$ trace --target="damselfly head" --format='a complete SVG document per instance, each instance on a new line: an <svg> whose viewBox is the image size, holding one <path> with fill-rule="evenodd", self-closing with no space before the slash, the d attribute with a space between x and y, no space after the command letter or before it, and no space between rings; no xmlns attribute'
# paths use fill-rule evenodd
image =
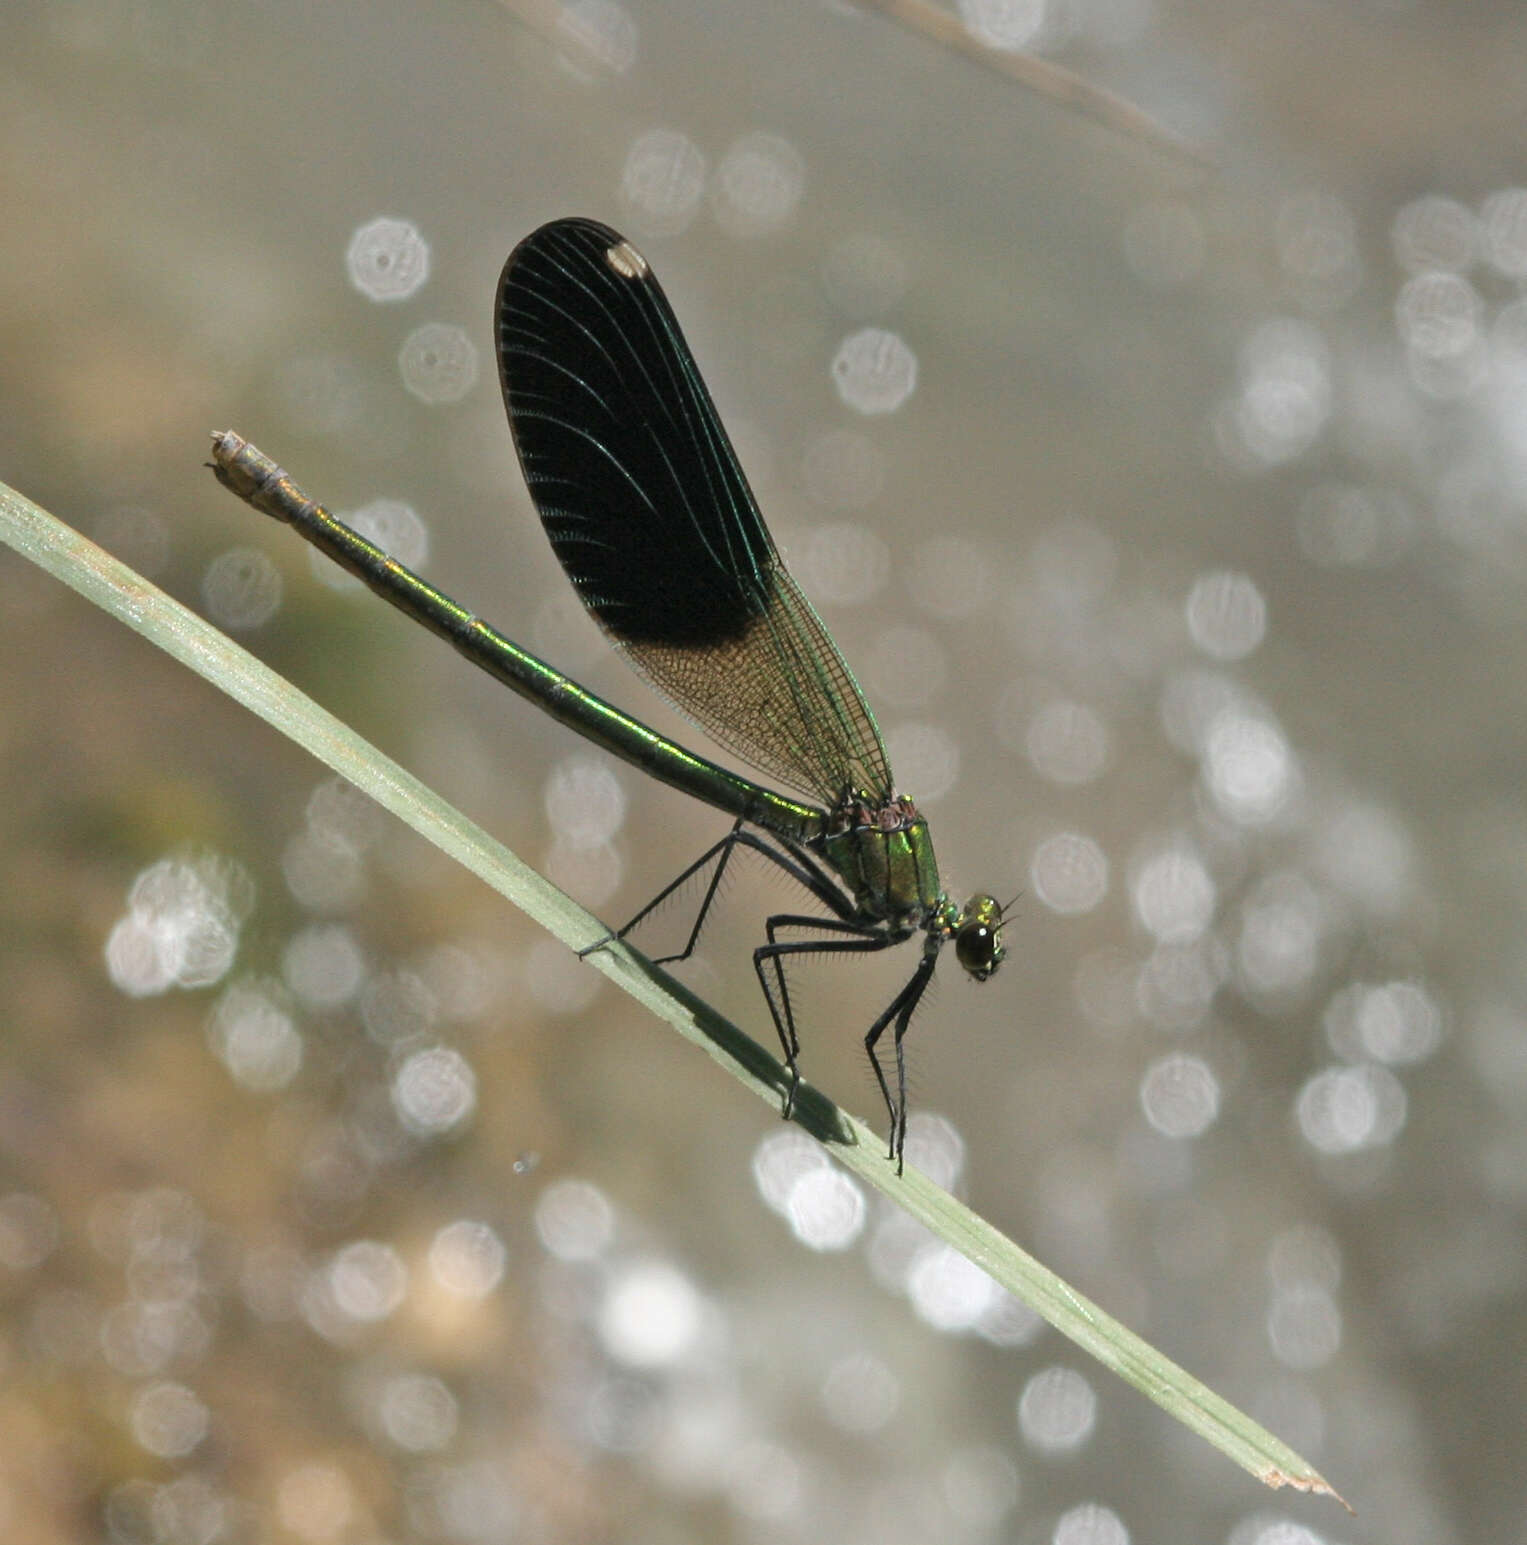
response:
<svg viewBox="0 0 1527 1545"><path fill-rule="evenodd" d="M976 895L968 901L954 924L953 934L956 956L964 970L977 981L986 981L997 969L1006 954L1001 935L1004 908L990 895Z"/></svg>

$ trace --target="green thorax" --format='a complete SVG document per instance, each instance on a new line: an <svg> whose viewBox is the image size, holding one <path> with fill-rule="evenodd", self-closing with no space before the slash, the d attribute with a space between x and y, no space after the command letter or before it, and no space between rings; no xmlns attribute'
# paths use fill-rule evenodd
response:
<svg viewBox="0 0 1527 1545"><path fill-rule="evenodd" d="M821 843L825 857L853 893L861 917L916 927L939 912L945 903L928 826L910 799L901 796L879 803L857 791L844 796L833 811Z"/></svg>

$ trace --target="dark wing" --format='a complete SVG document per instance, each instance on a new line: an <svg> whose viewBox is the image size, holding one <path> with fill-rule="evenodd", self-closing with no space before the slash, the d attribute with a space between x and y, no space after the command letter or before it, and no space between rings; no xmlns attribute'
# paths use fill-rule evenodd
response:
<svg viewBox="0 0 1527 1545"><path fill-rule="evenodd" d="M828 632L784 568L666 297L641 256L617 232L590 220L567 219L542 226L514 249L501 276L496 315L499 364L508 415L526 481L562 567L593 617L653 685L724 746L793 787L831 806L847 788L890 797L892 780L874 718Z"/></svg>

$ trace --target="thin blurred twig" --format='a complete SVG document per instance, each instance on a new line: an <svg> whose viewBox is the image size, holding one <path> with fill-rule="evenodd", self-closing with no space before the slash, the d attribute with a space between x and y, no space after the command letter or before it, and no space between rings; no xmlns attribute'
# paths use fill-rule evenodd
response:
<svg viewBox="0 0 1527 1545"><path fill-rule="evenodd" d="M974 62L1118 134L1202 168L1213 165L1213 158L1203 147L1176 134L1134 104L1048 60L1018 51L998 48L976 37L957 14L927 0L859 0L922 38ZM571 19L568 7L557 0L499 0L500 4L530 30L593 73L609 68L609 61Z"/></svg>
<svg viewBox="0 0 1527 1545"><path fill-rule="evenodd" d="M1054 63L1031 54L997 48L976 37L957 14L927 0L860 0L920 36L975 62L1125 137L1133 138L1202 167L1213 165L1213 157L1202 147L1176 134L1134 104Z"/></svg>

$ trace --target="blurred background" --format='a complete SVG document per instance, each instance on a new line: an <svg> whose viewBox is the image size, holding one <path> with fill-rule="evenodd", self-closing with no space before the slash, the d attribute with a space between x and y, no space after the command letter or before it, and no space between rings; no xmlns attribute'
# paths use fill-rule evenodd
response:
<svg viewBox="0 0 1527 1545"><path fill-rule="evenodd" d="M814 1147L502 902L244 711L7 551L0 581L0 1533L28 1543L874 1541L1288 1544L1527 1541L1522 1451L1527 1275L1527 718L1527 26L1509 3L1070 0L961 4L979 37L1046 55L1130 99L1217 158L1212 171L1097 127L874 11L843 3L291 4L0 3L0 476L199 609L617 925L726 828L725 820L613 763L493 684L214 485L207 433L231 426L505 632L670 733L684 728L600 641L555 565L516 470L490 354L492 289L506 252L542 220L577 212L621 227L651 260L675 306L779 541L876 705L902 785L926 808L951 889L1016 894L1003 974L979 990L945 968L912 1033L912 1157L1082 1289L1307 1455L1359 1510L1262 1488L845 1179ZM806 1076L884 1128L859 1038L910 960L799 971ZM790 890L755 866L738 874L684 979L772 1047L748 954Z"/></svg>

